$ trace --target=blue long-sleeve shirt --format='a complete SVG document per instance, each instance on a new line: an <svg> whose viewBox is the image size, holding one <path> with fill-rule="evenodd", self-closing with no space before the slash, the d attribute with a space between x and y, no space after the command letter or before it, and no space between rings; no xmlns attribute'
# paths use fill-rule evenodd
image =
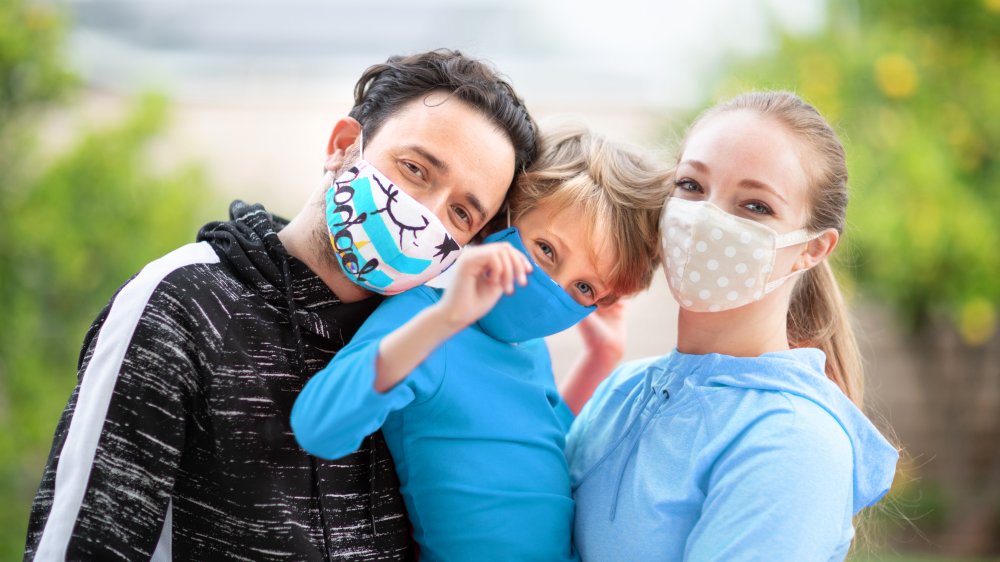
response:
<svg viewBox="0 0 1000 562"><path fill-rule="evenodd" d="M741 561L843 561L853 536L852 516L889 490L898 454L866 418L824 374L825 355L818 349L798 349L750 358L680 353L624 364L602 384L574 422L566 445L577 508L574 537L582 560Z"/></svg>
<svg viewBox="0 0 1000 562"><path fill-rule="evenodd" d="M556 390L547 349L541 339L513 345L493 339L473 326L461 331L438 348L398 385L383 394L374 390L375 367L379 343L383 337L441 298L441 290L421 286L385 300L332 362L309 381L297 399L292 412L292 428L303 449L324 458L337 458L355 450L365 436L381 427L399 474L401 489L423 560L575 560L571 543L573 503L563 445L573 416Z"/></svg>

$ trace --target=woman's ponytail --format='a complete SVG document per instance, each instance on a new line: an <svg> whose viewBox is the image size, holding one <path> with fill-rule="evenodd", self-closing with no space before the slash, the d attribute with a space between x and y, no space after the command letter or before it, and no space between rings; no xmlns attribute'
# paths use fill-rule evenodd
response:
<svg viewBox="0 0 1000 562"><path fill-rule="evenodd" d="M864 386L862 360L844 300L829 262L825 260L808 271L799 279L792 297L787 317L789 343L794 347L814 347L823 350L827 357L826 374L857 406L862 407Z"/></svg>

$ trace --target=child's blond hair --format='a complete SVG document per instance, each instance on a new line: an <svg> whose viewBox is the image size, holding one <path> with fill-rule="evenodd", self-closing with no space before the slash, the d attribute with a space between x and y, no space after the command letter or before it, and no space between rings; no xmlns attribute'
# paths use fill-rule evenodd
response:
<svg viewBox="0 0 1000 562"><path fill-rule="evenodd" d="M609 304L620 296L630 295L648 287L659 261L660 248L658 223L662 208L672 188L672 169L636 148L609 140L578 124L563 124L541 131L539 156L530 168L515 181L507 200L511 221L515 222L525 212L541 204L554 204L554 213L573 207L579 210L580 224L589 238L596 232L605 233L611 239L603 241L615 256L615 264L610 272L603 272L611 288L609 298L603 300L601 304ZM497 219L506 219L501 212Z"/></svg>

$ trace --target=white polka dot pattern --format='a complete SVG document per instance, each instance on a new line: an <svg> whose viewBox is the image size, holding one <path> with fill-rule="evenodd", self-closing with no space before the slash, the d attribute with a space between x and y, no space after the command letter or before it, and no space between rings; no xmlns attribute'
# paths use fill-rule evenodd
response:
<svg viewBox="0 0 1000 562"><path fill-rule="evenodd" d="M667 257L665 266L668 282L675 297L684 308L702 312L732 309L760 299L791 275L769 283L768 279L778 248L805 242L812 238L803 230L781 235L765 225L732 215L705 201L694 201L672 198L665 207L661 221L663 255Z"/></svg>

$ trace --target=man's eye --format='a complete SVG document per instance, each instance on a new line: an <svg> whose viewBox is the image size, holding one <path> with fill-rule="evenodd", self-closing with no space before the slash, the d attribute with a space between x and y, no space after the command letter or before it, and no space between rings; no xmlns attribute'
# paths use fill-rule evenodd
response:
<svg viewBox="0 0 1000 562"><path fill-rule="evenodd" d="M467 226L471 227L472 223L472 218L470 214L463 208L459 206L453 207L453 211L458 219Z"/></svg>
<svg viewBox="0 0 1000 562"><path fill-rule="evenodd" d="M401 164L408 172L420 178L423 178L423 173L420 167L413 163L408 161L402 161Z"/></svg>

